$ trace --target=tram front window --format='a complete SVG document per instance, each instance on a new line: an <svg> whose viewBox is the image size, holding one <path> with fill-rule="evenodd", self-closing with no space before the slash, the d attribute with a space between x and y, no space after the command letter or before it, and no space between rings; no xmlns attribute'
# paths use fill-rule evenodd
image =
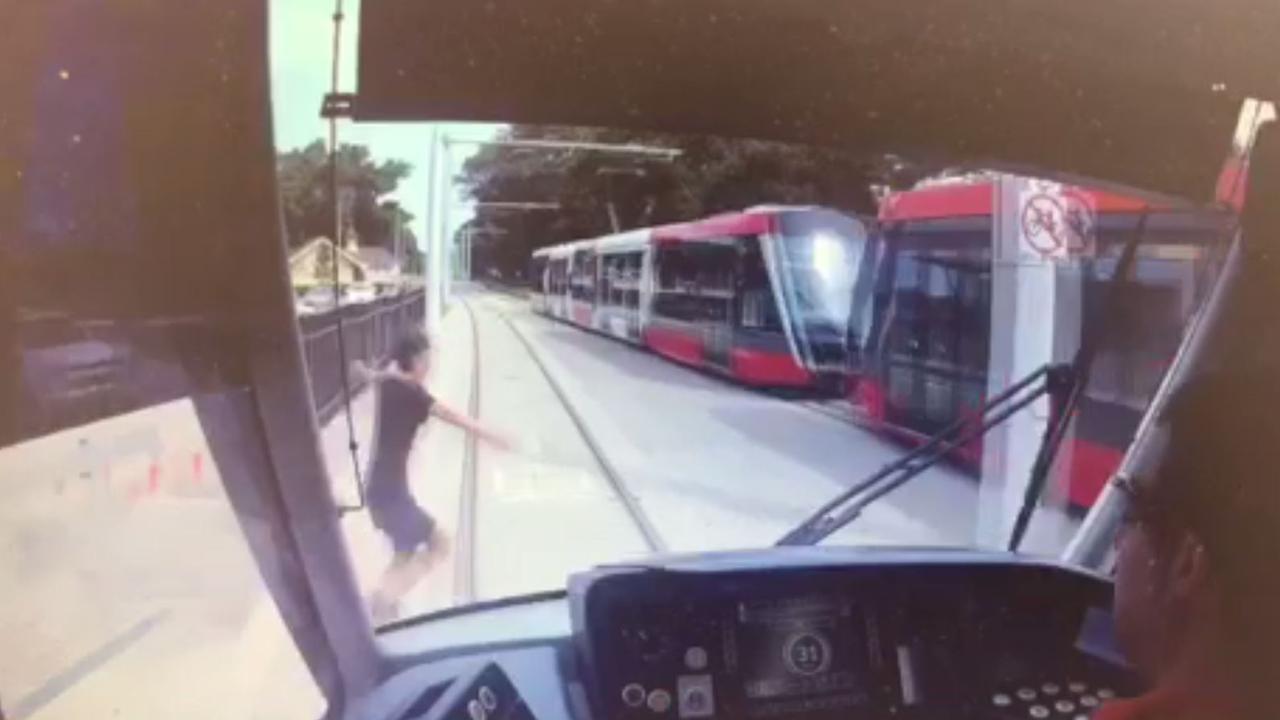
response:
<svg viewBox="0 0 1280 720"><path fill-rule="evenodd" d="M855 285L871 280L864 268L868 244L866 228L852 218L829 212L814 212L787 216L781 221L780 283L800 351L811 369L818 371L845 371L849 360L848 337L855 300L865 297L855 291Z"/></svg>

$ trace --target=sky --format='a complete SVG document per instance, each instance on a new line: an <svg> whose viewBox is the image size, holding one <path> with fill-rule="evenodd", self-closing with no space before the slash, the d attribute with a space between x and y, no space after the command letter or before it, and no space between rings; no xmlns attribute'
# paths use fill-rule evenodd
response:
<svg viewBox="0 0 1280 720"><path fill-rule="evenodd" d="M316 139L327 138L327 124L318 116L322 98L330 89L334 0L270 0L270 37L272 94L276 147L282 151L303 146ZM431 123L355 123L341 120L338 131L339 143L367 144L375 160L399 159L410 163L414 170L387 199L395 199L415 217L409 225L422 246L426 237L429 142ZM338 91L355 92L359 0L344 0ZM441 123L444 134L453 139L490 139L503 126L490 124ZM447 212L450 228L446 237L452 237L453 230L474 215L470 204L456 200ZM462 145L451 149L450 167L445 176L452 178L475 147Z"/></svg>

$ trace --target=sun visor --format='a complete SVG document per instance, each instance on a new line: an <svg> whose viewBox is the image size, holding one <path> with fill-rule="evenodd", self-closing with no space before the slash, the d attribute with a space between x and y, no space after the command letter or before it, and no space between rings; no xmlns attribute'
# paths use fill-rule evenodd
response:
<svg viewBox="0 0 1280 720"><path fill-rule="evenodd" d="M918 0L890 3L868 0L639 0L584 2L565 0L368 0L362 4L356 119L375 121L446 120L589 125L751 137L844 146L869 152L921 153L954 161L998 161L1080 174L1204 200L1212 192L1244 96L1276 98L1280 4L1258 0L1122 0L1110 3L1050 3L1013 0Z"/></svg>

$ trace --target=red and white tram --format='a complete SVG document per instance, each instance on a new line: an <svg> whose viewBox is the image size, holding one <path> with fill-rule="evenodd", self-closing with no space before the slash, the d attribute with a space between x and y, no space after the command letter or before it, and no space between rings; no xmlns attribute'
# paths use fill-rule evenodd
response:
<svg viewBox="0 0 1280 720"><path fill-rule="evenodd" d="M826 208L763 207L699 220L639 230L538 250L530 264L535 273L532 307L551 316L646 347L674 361L720 373L755 387L841 389L849 361L847 331L868 234L860 220Z"/></svg>
<svg viewBox="0 0 1280 720"><path fill-rule="evenodd" d="M934 185L892 194L883 202L869 255L877 255L871 301L854 319L849 331L853 348L848 386L855 406L870 427L919 442L980 408L988 396L992 313L994 182L983 180ZM1178 346L1187 319L1206 290L1210 277L1208 249L1224 235L1230 213L1158 198L1129 196L1091 188L1076 188L1097 211L1097 255L1079 261L1082 324L1103 300L1124 241L1141 227L1143 234L1129 282L1120 287L1113 330L1101 338L1090 382L1078 409L1059 478L1061 491L1075 508L1089 508L1117 467L1142 415ZM978 438L960 449L956 458L975 469L982 461L982 441Z"/></svg>

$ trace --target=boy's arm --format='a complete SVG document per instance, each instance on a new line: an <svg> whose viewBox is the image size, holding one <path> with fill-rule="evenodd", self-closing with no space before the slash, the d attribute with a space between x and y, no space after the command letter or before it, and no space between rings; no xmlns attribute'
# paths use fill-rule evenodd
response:
<svg viewBox="0 0 1280 720"><path fill-rule="evenodd" d="M512 449L513 444L506 436L483 425L469 416L437 400L432 405L432 414L449 423L473 433L479 438L500 449L508 450Z"/></svg>

